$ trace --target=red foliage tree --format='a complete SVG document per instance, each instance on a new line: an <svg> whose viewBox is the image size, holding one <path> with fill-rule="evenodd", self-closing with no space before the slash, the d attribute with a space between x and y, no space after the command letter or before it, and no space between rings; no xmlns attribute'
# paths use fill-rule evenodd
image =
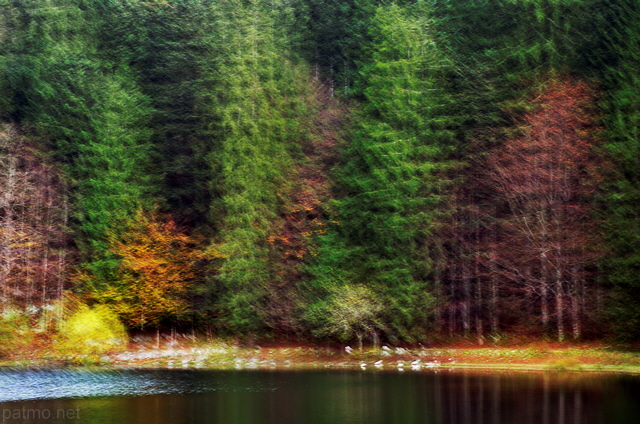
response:
<svg viewBox="0 0 640 424"><path fill-rule="evenodd" d="M487 256L505 284L503 293L509 293L529 307L536 304L543 329L554 326L559 340L565 339L568 322L575 338L581 336L589 289L588 285L597 255L597 226L591 215L592 206L590 202L601 178L601 162L594 150L596 129L592 109L594 93L585 83L568 80L551 80L539 95L530 101L531 111L518 119L518 135L509 139L488 157L483 175L484 182L494 193L496 200L503 199L503 207L496 217L497 237L487 237L486 249L492 253Z"/></svg>
<svg viewBox="0 0 640 424"><path fill-rule="evenodd" d="M271 248L271 260L273 277L265 310L265 317L269 327L282 334L287 335L303 332L299 321L296 317L301 307L301 297L298 286L306 277L304 268L314 249L314 236L325 233L326 212L324 208L331 197L331 182L327 176L337 159L344 121L348 113L347 105L331 95L331 85L316 78L312 82L313 92L309 92L308 105L314 112L310 117L314 122L308 124L316 130L312 136L301 142L304 157L296 167L296 175L292 180L291 189L283 206L279 218L273 223L272 232L266 239Z"/></svg>

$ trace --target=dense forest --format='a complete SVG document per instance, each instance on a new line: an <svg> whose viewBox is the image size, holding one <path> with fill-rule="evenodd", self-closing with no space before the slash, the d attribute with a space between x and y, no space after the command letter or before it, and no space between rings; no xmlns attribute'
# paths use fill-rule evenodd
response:
<svg viewBox="0 0 640 424"><path fill-rule="evenodd" d="M52 321L67 297L112 310L131 331L188 328L203 333L249 340L341 340L364 343L424 343L435 338L464 337L481 343L514 334L558 340L614 338L632 341L640 336L640 7L638 0L171 0L0 0L0 310L24 312L35 322Z"/></svg>

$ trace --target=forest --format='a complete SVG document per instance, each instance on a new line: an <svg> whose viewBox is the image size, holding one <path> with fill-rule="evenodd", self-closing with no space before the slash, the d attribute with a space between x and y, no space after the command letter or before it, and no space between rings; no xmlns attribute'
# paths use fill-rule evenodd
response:
<svg viewBox="0 0 640 424"><path fill-rule="evenodd" d="M640 2L634 0L103 0L0 0L0 327L8 328L20 319L47 332L53 329L71 304L111 313L131 332L189 329L202 334L249 340L343 341L353 343L427 343L433 339L464 338L480 344L511 335L557 340L639 340L640 329Z"/></svg>

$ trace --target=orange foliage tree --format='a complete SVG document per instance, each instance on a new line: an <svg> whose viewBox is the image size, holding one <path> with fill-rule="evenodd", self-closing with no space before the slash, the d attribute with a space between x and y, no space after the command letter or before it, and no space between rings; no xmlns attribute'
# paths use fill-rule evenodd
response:
<svg viewBox="0 0 640 424"><path fill-rule="evenodd" d="M131 327L159 326L163 319L175 318L188 312L188 303L185 297L195 278L194 264L199 256L190 238L179 230L172 220L161 220L138 211L134 222L126 233L118 238L112 237L110 243L112 252L121 258L118 282L97 295L98 301L111 304L124 321Z"/></svg>

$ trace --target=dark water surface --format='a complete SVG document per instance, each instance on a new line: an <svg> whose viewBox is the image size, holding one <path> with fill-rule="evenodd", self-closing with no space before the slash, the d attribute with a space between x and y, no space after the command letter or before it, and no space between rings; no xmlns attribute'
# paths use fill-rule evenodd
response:
<svg viewBox="0 0 640 424"><path fill-rule="evenodd" d="M0 423L172 423L213 423L236 424L244 423L313 424L399 423L530 424L640 423L640 377L617 375L530 373L475 373L442 371L438 372L306 371L103 370L99 371L46 370L27 371L0 370Z"/></svg>

